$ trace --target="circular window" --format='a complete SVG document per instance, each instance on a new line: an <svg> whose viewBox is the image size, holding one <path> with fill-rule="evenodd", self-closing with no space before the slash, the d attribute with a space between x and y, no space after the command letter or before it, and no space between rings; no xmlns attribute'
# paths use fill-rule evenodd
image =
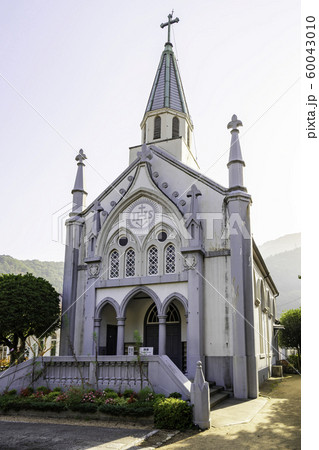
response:
<svg viewBox="0 0 319 450"><path fill-rule="evenodd" d="M167 237L167 233L164 231L162 231L158 233L157 238L159 242L163 242L166 241Z"/></svg>
<svg viewBox="0 0 319 450"><path fill-rule="evenodd" d="M128 238L123 236L124 237L120 237L118 243L119 241L119 245L124 247L125 246L128 244Z"/></svg>

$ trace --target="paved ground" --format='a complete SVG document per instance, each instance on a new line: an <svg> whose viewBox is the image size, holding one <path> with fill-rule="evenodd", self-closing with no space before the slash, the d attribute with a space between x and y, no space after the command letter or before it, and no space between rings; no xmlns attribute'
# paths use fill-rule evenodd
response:
<svg viewBox="0 0 319 450"><path fill-rule="evenodd" d="M214 449L218 450L227 449L271 449L275 448L282 449L301 449L301 380L299 375L292 375L281 380L271 379L262 386L261 393L264 397L242 403L231 400L224 403L212 413L212 427L208 430L197 434L187 433L180 434L171 440L169 444L164 446L165 449L194 449L209 450ZM249 405L253 405L254 413L250 410Z"/></svg>
<svg viewBox="0 0 319 450"><path fill-rule="evenodd" d="M272 379L265 383L261 390L262 397L248 401L238 401L231 399L216 407L212 414L212 428L203 432L192 431L180 433L162 430L157 432L150 426L142 426L130 423L109 423L89 421L80 421L52 419L41 419L17 417L0 416L0 450L43 450L122 449L152 449L160 447L167 449L217 449L268 449L274 448L285 449L300 449L300 396L301 392L300 379L299 375L292 375L281 380Z"/></svg>

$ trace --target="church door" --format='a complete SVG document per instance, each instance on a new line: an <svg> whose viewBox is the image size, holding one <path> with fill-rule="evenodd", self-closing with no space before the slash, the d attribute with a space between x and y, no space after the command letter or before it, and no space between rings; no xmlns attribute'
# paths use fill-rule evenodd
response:
<svg viewBox="0 0 319 450"><path fill-rule="evenodd" d="M155 305L152 305L148 310L145 316L144 325L144 347L153 347L153 354L158 354L158 347L159 329L159 325L157 315L157 309Z"/></svg>
<svg viewBox="0 0 319 450"><path fill-rule="evenodd" d="M106 350L106 354L109 355L116 355L117 351L117 325L109 325L108 323L107 327L107 331Z"/></svg>
<svg viewBox="0 0 319 450"><path fill-rule="evenodd" d="M170 304L167 311L166 330L166 354L181 371L182 369L182 354L181 331L181 322L179 313L174 304ZM153 353L158 355L158 348L159 326L157 314L157 309L155 305L152 305L148 310L145 316L144 327L144 346L149 347L153 347Z"/></svg>

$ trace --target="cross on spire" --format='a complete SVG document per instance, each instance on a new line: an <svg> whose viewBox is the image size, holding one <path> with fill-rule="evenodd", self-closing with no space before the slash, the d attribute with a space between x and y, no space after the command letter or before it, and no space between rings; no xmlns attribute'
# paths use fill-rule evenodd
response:
<svg viewBox="0 0 319 450"><path fill-rule="evenodd" d="M167 42L170 43L170 29L172 24L177 23L179 22L179 18L177 17L173 20L171 20L173 16L173 10L171 15L170 13L168 16L168 22L164 23L161 24L160 27L163 28L167 26L168 28L168 37Z"/></svg>
<svg viewBox="0 0 319 450"><path fill-rule="evenodd" d="M228 123L227 128L228 129L232 128L231 132L235 131L239 132L238 128L236 127L243 126L242 122L241 121L237 119L237 115L234 114L232 117L232 118L231 122Z"/></svg>
<svg viewBox="0 0 319 450"><path fill-rule="evenodd" d="M187 193L187 197L191 197L191 202L190 213L195 217L198 212L198 202L197 197L202 195L200 191L197 188L195 184L194 183L191 187L191 190Z"/></svg>
<svg viewBox="0 0 319 450"><path fill-rule="evenodd" d="M84 153L83 149L81 149L80 148L79 153L76 157L75 160L78 161L78 165L80 163L83 163L83 160L87 159L86 155Z"/></svg>

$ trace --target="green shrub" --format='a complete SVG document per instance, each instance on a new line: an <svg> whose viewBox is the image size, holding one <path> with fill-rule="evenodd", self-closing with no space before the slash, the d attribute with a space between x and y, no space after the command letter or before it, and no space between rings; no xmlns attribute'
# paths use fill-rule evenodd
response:
<svg viewBox="0 0 319 450"><path fill-rule="evenodd" d="M27 397L33 394L34 393L34 389L33 388L29 386L30 387L27 387L21 390L20 395L23 397Z"/></svg>
<svg viewBox="0 0 319 450"><path fill-rule="evenodd" d="M109 398L114 398L112 399L118 398L118 394L113 390L109 389L105 389L103 392L103 395L102 395L104 399Z"/></svg>
<svg viewBox="0 0 319 450"><path fill-rule="evenodd" d="M155 402L154 407L154 425L158 428L171 429L184 430L192 427L192 406L188 403L180 399L172 398L168 398L161 401Z"/></svg>
<svg viewBox="0 0 319 450"><path fill-rule="evenodd" d="M154 402L158 402L165 399L165 395L163 394L155 394Z"/></svg>
<svg viewBox="0 0 319 450"><path fill-rule="evenodd" d="M7 395L12 396L16 396L17 394L17 390L15 389L11 389L13 390L10 390L4 393Z"/></svg>
<svg viewBox="0 0 319 450"><path fill-rule="evenodd" d="M37 392L41 392L45 395L50 393L51 391L50 389L45 386L41 386L36 389Z"/></svg>
<svg viewBox="0 0 319 450"><path fill-rule="evenodd" d="M126 398L130 398L131 396L135 397L138 395L131 389L126 389L125 391L124 389L123 396Z"/></svg>
<svg viewBox="0 0 319 450"><path fill-rule="evenodd" d="M141 405L137 402L129 404L125 403L126 404L104 404L99 407L99 411L116 416L125 416L142 417L149 416L153 414L153 408L150 404L145 405Z"/></svg>
<svg viewBox="0 0 319 450"><path fill-rule="evenodd" d="M51 392L45 396L45 400L48 401L55 401L56 399L61 393L60 391L53 391Z"/></svg>
<svg viewBox="0 0 319 450"><path fill-rule="evenodd" d="M62 388L60 387L56 387L51 391L54 392L62 392Z"/></svg>
<svg viewBox="0 0 319 450"><path fill-rule="evenodd" d="M290 367L293 371L294 374L295 370L294 369L298 370L299 363L298 360L298 355L291 355L287 357L288 361L293 367L290 366Z"/></svg>
<svg viewBox="0 0 319 450"><path fill-rule="evenodd" d="M174 392L169 394L168 398L174 398L181 399L182 397L182 395L178 392Z"/></svg>
<svg viewBox="0 0 319 450"><path fill-rule="evenodd" d="M73 411L76 411L86 413L93 413L97 411L98 407L98 405L94 403L77 403L79 404L74 404L70 405L70 409Z"/></svg>
<svg viewBox="0 0 319 450"><path fill-rule="evenodd" d="M141 402L153 402L155 399L155 394L151 388L147 386L146 387L140 390L137 396L138 396L138 400Z"/></svg>

